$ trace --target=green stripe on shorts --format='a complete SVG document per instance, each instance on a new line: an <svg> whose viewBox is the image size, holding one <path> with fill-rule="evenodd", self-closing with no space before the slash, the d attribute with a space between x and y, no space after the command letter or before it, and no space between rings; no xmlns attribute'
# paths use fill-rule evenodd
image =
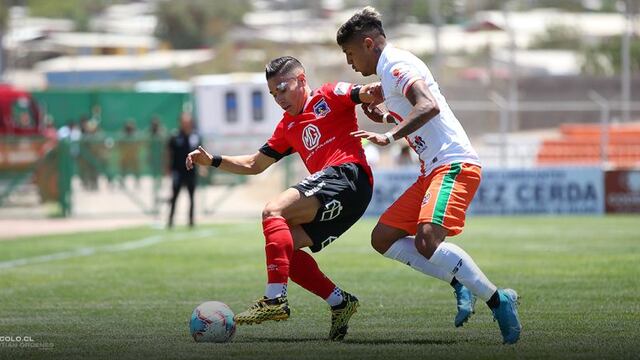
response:
<svg viewBox="0 0 640 360"><path fill-rule="evenodd" d="M433 218L433 222L442 226L444 219L446 209L457 175L461 172L462 164L460 163L452 163L449 172L445 175L439 192L437 197L437 201L434 209Z"/></svg>

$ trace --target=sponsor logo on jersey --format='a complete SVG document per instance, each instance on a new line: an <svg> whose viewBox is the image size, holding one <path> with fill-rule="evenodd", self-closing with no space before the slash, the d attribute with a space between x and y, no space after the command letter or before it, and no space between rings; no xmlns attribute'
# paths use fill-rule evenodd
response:
<svg viewBox="0 0 640 360"><path fill-rule="evenodd" d="M395 86L398 87L402 82L406 81L408 76L409 76L409 71L405 70L401 70L400 68L396 68L392 70L392 76L396 78L395 82Z"/></svg>
<svg viewBox="0 0 640 360"><path fill-rule="evenodd" d="M303 130L302 135L302 139L304 146L305 144L306 149L311 150L318 146L320 138L321 138L321 134L317 126L312 124L308 124Z"/></svg>
<svg viewBox="0 0 640 360"><path fill-rule="evenodd" d="M348 91L350 84L348 83L342 82L338 82L335 87L334 89L334 93L337 95L346 95Z"/></svg>
<svg viewBox="0 0 640 360"><path fill-rule="evenodd" d="M289 124L288 122L287 129L287 130L291 129L294 125L295 124L294 122L290 122Z"/></svg>
<svg viewBox="0 0 640 360"><path fill-rule="evenodd" d="M424 140L421 136L415 136L413 139L413 143L415 150L417 154L421 154L425 149L426 151L427 146L426 142Z"/></svg>
<svg viewBox="0 0 640 360"><path fill-rule="evenodd" d="M339 200L335 199L325 205L326 210L322 213L320 221L327 221L335 219L336 217L340 215L341 211L343 210L343 206Z"/></svg>
<svg viewBox="0 0 640 360"><path fill-rule="evenodd" d="M320 118L325 116L331 111L324 98L323 99L316 103L313 107L313 111L317 118Z"/></svg>
<svg viewBox="0 0 640 360"><path fill-rule="evenodd" d="M306 197L310 197L312 196L323 188L326 184L324 181L321 181L321 182L311 189L305 191L304 193Z"/></svg>

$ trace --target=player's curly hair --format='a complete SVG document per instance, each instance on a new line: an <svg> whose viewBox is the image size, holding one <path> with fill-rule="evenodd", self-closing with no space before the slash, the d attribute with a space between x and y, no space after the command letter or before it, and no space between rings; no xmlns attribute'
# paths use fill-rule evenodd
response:
<svg viewBox="0 0 640 360"><path fill-rule="evenodd" d="M266 79L268 80L273 77L279 74L284 74L288 72L297 68L301 68L304 72L304 68L301 62L295 58L291 56L284 56L272 60L266 65L265 70Z"/></svg>
<svg viewBox="0 0 640 360"><path fill-rule="evenodd" d="M367 6L356 13L340 27L337 33L337 43L341 46L352 40L356 36L372 36L381 35L386 37L382 24L380 13L374 8L370 6Z"/></svg>

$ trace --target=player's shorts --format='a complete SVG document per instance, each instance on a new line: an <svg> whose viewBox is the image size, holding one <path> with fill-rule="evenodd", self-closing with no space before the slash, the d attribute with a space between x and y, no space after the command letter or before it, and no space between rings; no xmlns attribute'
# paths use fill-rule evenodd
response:
<svg viewBox="0 0 640 360"><path fill-rule="evenodd" d="M382 215L379 222L388 226L403 230L412 235L416 234L418 224L425 223L432 223L440 225L448 230L448 236L453 236L461 233L464 226L466 211L472 200L481 181L481 168L473 164L459 162L437 167L427 176L420 176L415 183L406 190Z"/></svg>
<svg viewBox="0 0 640 360"><path fill-rule="evenodd" d="M310 248L312 252L317 252L329 245L353 225L364 213L372 197L372 187L367 173L360 165L353 163L346 163L340 165L328 167L311 175L292 187L296 189L305 197L315 196L319 199L321 206L312 222L300 225L314 243Z"/></svg>

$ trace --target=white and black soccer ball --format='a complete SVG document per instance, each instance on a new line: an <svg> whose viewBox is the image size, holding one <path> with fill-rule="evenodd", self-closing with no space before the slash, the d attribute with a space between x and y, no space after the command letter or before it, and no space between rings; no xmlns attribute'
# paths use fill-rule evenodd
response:
<svg viewBox="0 0 640 360"><path fill-rule="evenodd" d="M227 342L233 339L236 329L236 325L234 319L234 312L225 304L218 301L209 301L201 304L195 308L191 316L190 323L190 333L196 342Z"/></svg>

